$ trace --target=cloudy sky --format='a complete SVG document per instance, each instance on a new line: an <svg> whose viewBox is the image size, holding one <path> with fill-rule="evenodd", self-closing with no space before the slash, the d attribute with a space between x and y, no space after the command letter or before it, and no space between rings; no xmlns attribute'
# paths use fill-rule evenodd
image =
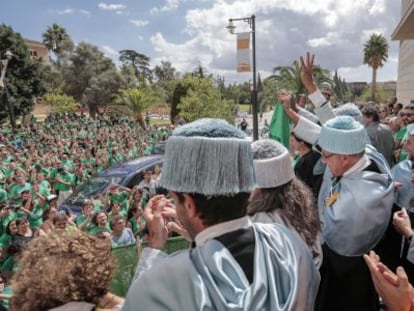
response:
<svg viewBox="0 0 414 311"><path fill-rule="evenodd" d="M338 70L339 74L349 82L371 80L371 69L362 63L362 55L363 44L372 33L381 33L390 41L390 51L388 63L378 71L378 81L396 80L398 63L398 42L391 41L391 34L400 20L401 0L202 0L121 0L114 2L102 2L98 0L38 0L14 0L2 2L2 22L10 26L26 38L41 41L46 27L56 22L65 27L75 43L85 41L97 46L108 56L116 60L119 50L132 49L150 56L152 65L159 64L161 60L169 60L179 72L190 71L200 64L211 74L224 76L227 82L248 81L251 74L237 74L234 69L236 65L236 37L229 34L225 28L229 18L238 18L256 15L257 68L262 77L268 75L274 67L291 65L294 60L307 51L315 53L317 63L330 70ZM242 21L236 23L236 32L249 31L249 25Z"/></svg>

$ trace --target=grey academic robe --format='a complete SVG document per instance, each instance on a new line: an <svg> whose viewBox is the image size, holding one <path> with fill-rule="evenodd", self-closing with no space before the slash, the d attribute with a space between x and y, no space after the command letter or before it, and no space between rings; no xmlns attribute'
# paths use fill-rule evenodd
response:
<svg viewBox="0 0 414 311"><path fill-rule="evenodd" d="M392 174L394 181L402 184L403 185L396 190L395 202L398 206L406 208L410 213L414 213L414 202L409 203L414 197L414 186L411 182L412 171L411 167L413 162L409 160L406 160L399 163L392 168Z"/></svg>
<svg viewBox="0 0 414 311"><path fill-rule="evenodd" d="M370 146L367 146L366 153L369 159L375 163L379 169L380 173L369 171L358 171L340 179L339 183L333 187L328 171L324 176L324 180L319 194L318 205L321 217L322 227L322 242L327 244L331 249L340 255L347 256L360 256L366 253L377 245L385 233L391 214L394 197L394 191L392 179L388 165L383 156ZM331 205L327 205L325 200L336 190L339 194L338 199Z"/></svg>
<svg viewBox="0 0 414 311"><path fill-rule="evenodd" d="M122 311L143 310L283 310L312 310L320 278L308 249L298 236L283 226L274 224L253 224L255 238L254 269L254 278L252 284L248 282L241 268L225 247L215 239L208 240L204 245L179 252L158 260L134 281L129 290Z"/></svg>

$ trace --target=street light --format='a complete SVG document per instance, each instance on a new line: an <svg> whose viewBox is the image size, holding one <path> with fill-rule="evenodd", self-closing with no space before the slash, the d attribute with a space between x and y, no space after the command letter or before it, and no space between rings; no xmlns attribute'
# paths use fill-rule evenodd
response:
<svg viewBox="0 0 414 311"><path fill-rule="evenodd" d="M13 53L9 50L11 49L6 49L6 51L4 54L5 58L1 60L1 65L2 67L0 79L0 90L3 90L7 104L9 112L10 121L12 128L15 128L16 124L13 105L9 98L9 93L6 85L4 81L9 61L14 57Z"/></svg>
<svg viewBox="0 0 414 311"><path fill-rule="evenodd" d="M256 53L255 32L255 14L250 17L242 18L230 18L229 23L226 27L230 34L235 34L235 30L236 26L232 23L235 21L243 21L248 23L250 27L252 36L252 58L253 64L252 68L253 74L253 86L251 92L251 100L253 119L253 141L258 140L258 111L257 94L256 71Z"/></svg>

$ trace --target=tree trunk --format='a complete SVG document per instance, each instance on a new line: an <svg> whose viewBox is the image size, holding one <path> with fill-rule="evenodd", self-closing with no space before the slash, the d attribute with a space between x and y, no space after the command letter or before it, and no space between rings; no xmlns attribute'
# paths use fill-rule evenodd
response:
<svg viewBox="0 0 414 311"><path fill-rule="evenodd" d="M146 129L146 125L141 113L137 115L136 116L136 120L138 124L139 124L142 129Z"/></svg>
<svg viewBox="0 0 414 311"><path fill-rule="evenodd" d="M376 79L377 71L377 67L374 66L372 69L372 78L371 95L371 100L375 102L376 100L375 96L376 90Z"/></svg>

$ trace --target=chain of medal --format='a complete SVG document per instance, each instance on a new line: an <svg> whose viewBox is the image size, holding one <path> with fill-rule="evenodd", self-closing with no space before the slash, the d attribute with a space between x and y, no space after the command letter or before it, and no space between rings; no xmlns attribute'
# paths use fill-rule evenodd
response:
<svg viewBox="0 0 414 311"><path fill-rule="evenodd" d="M333 183L329 192L329 195L326 197L325 202L326 207L331 206L339 199L339 185L340 185L339 181L334 183Z"/></svg>

